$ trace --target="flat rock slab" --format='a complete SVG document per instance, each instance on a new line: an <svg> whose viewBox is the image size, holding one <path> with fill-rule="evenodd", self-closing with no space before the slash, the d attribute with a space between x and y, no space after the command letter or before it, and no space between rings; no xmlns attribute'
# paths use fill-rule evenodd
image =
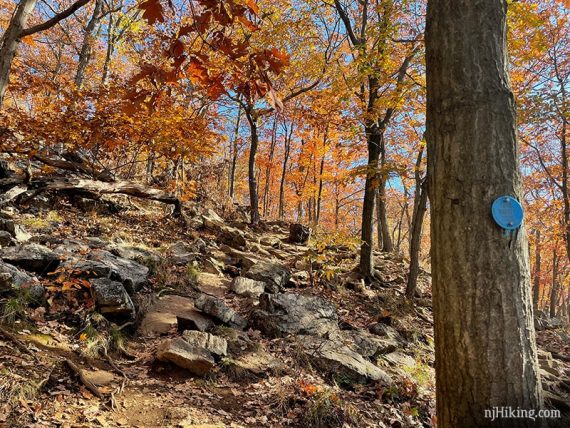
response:
<svg viewBox="0 0 570 428"><path fill-rule="evenodd" d="M340 330L330 334L329 338L338 342L347 344L353 350L365 358L375 360L378 356L394 352L400 345L397 340L387 337L380 337L365 330L358 329L356 330Z"/></svg>
<svg viewBox="0 0 570 428"><path fill-rule="evenodd" d="M0 249L0 256L5 262L22 268L26 270L40 274L46 274L55 270L56 270L60 263L59 256L49 248L38 244L29 244L25 245L22 245Z"/></svg>
<svg viewBox="0 0 570 428"><path fill-rule="evenodd" d="M139 328L139 332L142 336L149 337L155 337L168 333L177 327L183 327L184 329L204 331L208 330L214 326L213 320L203 314L194 307L194 303L192 299L180 296L173 295L169 295L163 297L150 308L144 317Z"/></svg>
<svg viewBox="0 0 570 428"><path fill-rule="evenodd" d="M230 287L230 281L223 277L216 274L210 273L198 273L196 280L196 288L202 293L218 297L223 297L228 291Z"/></svg>
<svg viewBox="0 0 570 428"><path fill-rule="evenodd" d="M193 346L181 338L172 339L166 340L160 344L157 350L157 359L161 361L171 362L182 368L189 370L190 372L199 376L203 376L209 372L211 368L215 365L215 361L211 353L200 347Z"/></svg>
<svg viewBox="0 0 570 428"><path fill-rule="evenodd" d="M254 325L262 332L270 337L278 337L293 334L323 335L327 333L338 329L338 315L335 306L327 300L317 296L309 296L292 293L277 294L273 295L265 293L261 295L259 309L253 312Z"/></svg>
<svg viewBox="0 0 570 428"><path fill-rule="evenodd" d="M0 274L2 274L2 281L0 281L0 290L5 290L9 289L13 287L18 288L25 284L29 284L33 282L34 278L23 271L20 270L14 266L0 261Z"/></svg>
<svg viewBox="0 0 570 428"><path fill-rule="evenodd" d="M379 382L384 385L388 385L392 384L392 380L390 376L381 369L341 342L313 336L299 336L297 339L306 355L315 367L333 377L336 382L342 385L348 385L356 383Z"/></svg>

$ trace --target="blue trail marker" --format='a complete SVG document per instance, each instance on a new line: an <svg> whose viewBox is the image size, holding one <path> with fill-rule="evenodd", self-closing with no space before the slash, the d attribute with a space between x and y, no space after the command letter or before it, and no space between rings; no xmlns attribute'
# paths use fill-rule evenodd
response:
<svg viewBox="0 0 570 428"><path fill-rule="evenodd" d="M492 215L494 220L502 229L511 231L519 228L522 223L524 215L522 206L513 196L501 196L494 201L492 205Z"/></svg>

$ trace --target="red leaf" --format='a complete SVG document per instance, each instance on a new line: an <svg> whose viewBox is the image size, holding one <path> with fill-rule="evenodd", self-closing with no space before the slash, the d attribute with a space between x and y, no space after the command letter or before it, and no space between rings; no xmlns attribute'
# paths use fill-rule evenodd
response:
<svg viewBox="0 0 570 428"><path fill-rule="evenodd" d="M160 0L147 0L140 4L139 8L143 10L143 16L147 21L148 23L152 25L157 22L164 22L165 18L164 17L164 10Z"/></svg>

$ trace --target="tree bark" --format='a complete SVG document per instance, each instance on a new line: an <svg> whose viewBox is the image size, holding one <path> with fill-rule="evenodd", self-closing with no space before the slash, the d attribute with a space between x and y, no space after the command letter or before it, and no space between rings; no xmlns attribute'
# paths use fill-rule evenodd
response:
<svg viewBox="0 0 570 428"><path fill-rule="evenodd" d="M101 15L103 4L103 0L95 0L95 6L91 17L85 30L85 32L77 69L74 81L76 86L79 88L81 87L84 79L85 72L91 58L92 48L95 38L95 33L102 17Z"/></svg>
<svg viewBox="0 0 570 428"><path fill-rule="evenodd" d="M250 221L252 225L258 224L260 219L259 212L259 206L256 175L255 172L256 156L259 142L258 138L257 118L250 109L245 109L245 114L250 126L251 140L250 151L248 163L249 197L250 195Z"/></svg>
<svg viewBox="0 0 570 428"><path fill-rule="evenodd" d="M421 246L421 241L423 221L426 209L427 201L427 180L423 180L425 181L420 185L419 198L417 205L417 209L415 209L412 221L412 226L410 248L410 261L406 292L406 297L410 299L414 297L417 285L417 280L419 272L419 262Z"/></svg>
<svg viewBox="0 0 570 428"><path fill-rule="evenodd" d="M292 125L289 134L285 128L284 149L284 154L279 194L279 219L282 220L284 219L285 202L285 187L287 166L288 164L290 152L292 135L293 133L293 125Z"/></svg>
<svg viewBox="0 0 570 428"><path fill-rule="evenodd" d="M540 286L541 270L541 237L540 230L537 229L535 232L536 237L535 252L534 279L533 290L533 308L535 315L538 310Z"/></svg>
<svg viewBox="0 0 570 428"><path fill-rule="evenodd" d="M506 234L491 220L490 211L493 200L502 195L512 195L522 200L516 133L515 107L507 71L506 56L506 2L491 0L429 0L426 26L428 185L431 207L432 270L436 365L436 395L438 428L490 427L491 423L484 413L495 406L509 406L524 409L542 408L542 394L539 379L531 300L527 240L524 225L514 233ZM499 427L535 427L541 423L530 419L499 419L492 424Z"/></svg>
<svg viewBox="0 0 570 428"><path fill-rule="evenodd" d="M20 42L21 34L25 27L29 18L33 12L36 6L37 0L21 0L17 7L13 16L0 42L0 107L2 106L6 90L9 80L9 76L12 62L15 56L19 42Z"/></svg>
<svg viewBox="0 0 570 428"><path fill-rule="evenodd" d="M236 126L232 143L231 163L230 167L229 176L229 196L233 201L235 189L235 175L237 163L238 155L238 144L239 130L242 112L242 108L240 105L238 108L238 115L236 121Z"/></svg>
<svg viewBox="0 0 570 428"><path fill-rule="evenodd" d="M556 316L556 312L558 291L558 276L559 258L556 250L553 250L553 256L552 277L550 299L549 312L549 316L552 318Z"/></svg>

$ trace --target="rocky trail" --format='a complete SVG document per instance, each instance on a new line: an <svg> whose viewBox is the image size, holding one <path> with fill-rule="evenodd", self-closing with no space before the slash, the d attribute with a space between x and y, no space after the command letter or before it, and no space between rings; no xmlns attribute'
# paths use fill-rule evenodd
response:
<svg viewBox="0 0 570 428"><path fill-rule="evenodd" d="M413 304L403 298L407 265L397 255L376 254L376 281L366 285L355 273L356 248L325 235L309 237L309 231L299 225L269 221L252 230L244 221L227 221L210 209L186 209L185 222L165 216L157 207L129 209L110 215L99 206L80 207L48 201L45 208L28 214L5 209L0 220L0 289L3 309L0 336L0 427L174 427L333 426L418 427L435 425L432 315L428 272L421 273L419 295ZM539 333L541 368L549 404L569 415L570 367L567 330L550 328Z"/></svg>

